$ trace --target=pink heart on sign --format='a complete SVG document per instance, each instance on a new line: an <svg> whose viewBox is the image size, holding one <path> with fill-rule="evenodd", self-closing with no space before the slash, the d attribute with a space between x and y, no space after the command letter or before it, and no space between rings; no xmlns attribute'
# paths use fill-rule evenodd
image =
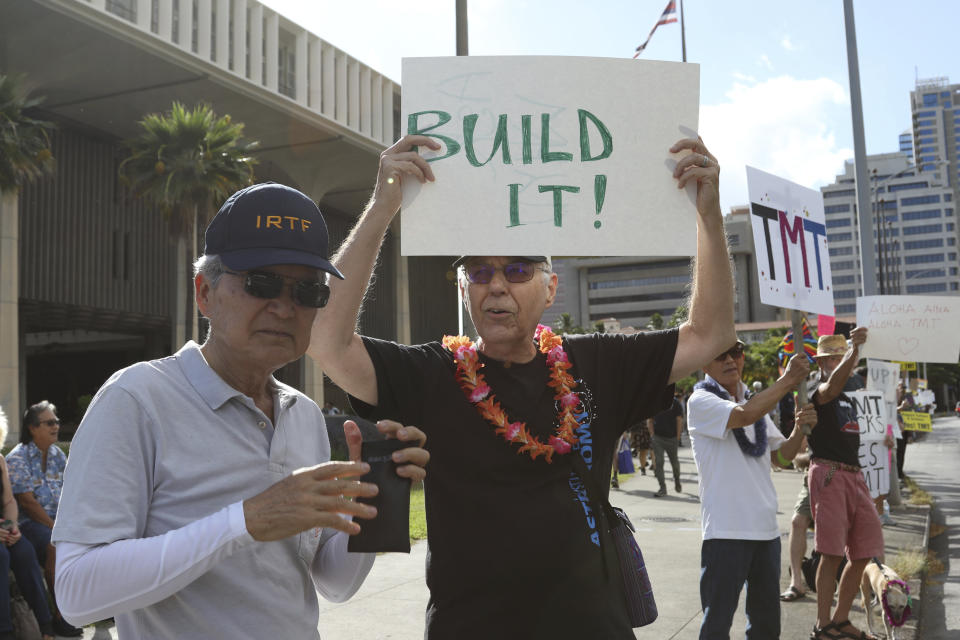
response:
<svg viewBox="0 0 960 640"><path fill-rule="evenodd" d="M905 355L914 350L919 346L919 339L915 338L900 338L898 341L898 345L901 353Z"/></svg>

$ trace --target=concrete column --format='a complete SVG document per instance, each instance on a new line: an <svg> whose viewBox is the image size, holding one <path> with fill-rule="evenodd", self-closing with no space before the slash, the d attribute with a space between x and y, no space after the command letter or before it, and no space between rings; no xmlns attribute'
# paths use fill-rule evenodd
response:
<svg viewBox="0 0 960 640"><path fill-rule="evenodd" d="M186 324L187 304L186 296L188 295L186 284L187 280L186 261L187 263L186 239L178 238L176 243L175 260L175 281L172 293L175 296L172 307L174 314L171 325L171 353L178 351L185 343L187 339L187 328Z"/></svg>
<svg viewBox="0 0 960 640"><path fill-rule="evenodd" d="M20 352L18 310L19 286L19 238L18 193L0 193L0 406L6 415L9 426L8 439L18 437L21 411L20 402Z"/></svg>
<svg viewBox="0 0 960 640"><path fill-rule="evenodd" d="M301 28L296 34L295 53L295 98L297 102L305 106L308 105L308 43L309 34L306 30Z"/></svg>
<svg viewBox="0 0 960 640"><path fill-rule="evenodd" d="M150 32L151 28L152 9L151 0L137 0L136 3L137 10L136 15L136 23L138 27L145 31Z"/></svg>
<svg viewBox="0 0 960 640"><path fill-rule="evenodd" d="M322 79L323 84L322 93L322 113L331 118L335 118L336 114L337 89L336 78L336 50L326 44L322 44L322 64L323 62Z"/></svg>
<svg viewBox="0 0 960 640"><path fill-rule="evenodd" d="M172 42L173 4L172 0L158 0L158 28L157 35L163 40L167 42Z"/></svg>
<svg viewBox="0 0 960 640"><path fill-rule="evenodd" d="M230 0L216 0L216 22L215 26L216 32L216 61L217 65L224 69L229 69L230 41Z"/></svg>
<svg viewBox="0 0 960 640"><path fill-rule="evenodd" d="M369 108L371 121L371 128L369 134L372 138L379 141L383 141L383 115L382 111L384 78L378 74L374 73L371 87L372 91Z"/></svg>
<svg viewBox="0 0 960 640"><path fill-rule="evenodd" d="M308 106L317 112L322 112L323 86L323 45L322 41L315 37L310 37L308 43L309 52L308 55Z"/></svg>
<svg viewBox="0 0 960 640"><path fill-rule="evenodd" d="M347 70L347 57L345 53L341 51L336 51L336 104L335 119L343 124L347 124L348 93Z"/></svg>
<svg viewBox="0 0 960 640"><path fill-rule="evenodd" d="M212 4L211 0L197 0L197 54L202 60L209 61L211 58L212 11Z"/></svg>
<svg viewBox="0 0 960 640"><path fill-rule="evenodd" d="M250 68L249 79L257 85L263 85L263 6L258 3L254 3L251 7L249 28L249 52Z"/></svg>
<svg viewBox="0 0 960 640"><path fill-rule="evenodd" d="M194 0L180 0L179 9L178 43L181 48L189 52L193 52L193 47L192 43L193 35L193 10Z"/></svg>
<svg viewBox="0 0 960 640"><path fill-rule="evenodd" d="M381 140L385 145L392 145L395 140L399 137L394 130L393 104L394 92L394 83L384 77L382 99L382 124L383 128Z"/></svg>
<svg viewBox="0 0 960 640"><path fill-rule="evenodd" d="M233 0L233 63L232 70L237 74L243 77L247 77L246 62L247 49L246 47L247 25L247 0Z"/></svg>
<svg viewBox="0 0 960 640"><path fill-rule="evenodd" d="M266 45L265 50L266 72L266 84L267 88L274 92L278 92L279 64L279 17L277 13L270 11L265 17L265 30L264 37Z"/></svg>
<svg viewBox="0 0 960 640"><path fill-rule="evenodd" d="M348 93L347 97L348 103L348 110L347 125L355 129L359 129L360 111L360 74L359 63L353 59L348 62Z"/></svg>
<svg viewBox="0 0 960 640"><path fill-rule="evenodd" d="M361 133L371 136L371 71L368 67L364 66L360 69L359 82L359 129Z"/></svg>

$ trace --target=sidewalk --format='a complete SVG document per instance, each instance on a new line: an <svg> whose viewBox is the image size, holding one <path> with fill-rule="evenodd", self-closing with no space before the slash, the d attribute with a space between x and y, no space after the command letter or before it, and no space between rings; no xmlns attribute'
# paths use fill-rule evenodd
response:
<svg viewBox="0 0 960 640"><path fill-rule="evenodd" d="M651 497L658 486L654 476L637 474L621 480L620 489L611 490L611 502L625 510L635 525L654 588L660 616L652 626L636 630L636 637L654 640L693 640L697 638L701 615L699 597L700 516L696 472L687 440L680 450L683 494L671 492L664 498ZM424 580L426 542L415 544L409 557L402 554L384 554L378 558L370 575L357 594L347 603L333 604L321 600L319 630L323 640L343 640L418 639L423 637L424 615L428 594ZM927 549L928 509L905 507L892 513L895 525L884 527L887 557L891 558L902 549ZM782 588L788 585L789 548L787 540L792 512L802 475L792 470L772 474L779 501L778 521L782 535ZM800 600L782 605L782 640L807 640L816 616L815 594L811 593ZM917 616L920 610L920 584L916 579L910 582L914 615L897 637L905 640L914 640ZM731 631L731 638L743 638L745 624L742 595L741 603ZM857 596L851 615L855 625L865 629L866 621ZM808 536L808 555L812 545L812 537Z"/></svg>

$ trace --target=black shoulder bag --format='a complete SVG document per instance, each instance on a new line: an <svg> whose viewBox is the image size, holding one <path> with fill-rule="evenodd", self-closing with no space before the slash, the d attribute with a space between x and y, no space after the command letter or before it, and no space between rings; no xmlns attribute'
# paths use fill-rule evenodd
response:
<svg viewBox="0 0 960 640"><path fill-rule="evenodd" d="M641 551L634 537L634 528L628 517L622 509L612 506L607 499L602 499L603 493L594 474L590 473L579 453L574 450L571 454L574 469L584 482L592 508L598 516L598 520L610 535L618 560L617 565L621 574L626 607L631 624L634 628L648 625L656 620L658 613L649 578ZM604 541L601 535L601 558L604 558Z"/></svg>

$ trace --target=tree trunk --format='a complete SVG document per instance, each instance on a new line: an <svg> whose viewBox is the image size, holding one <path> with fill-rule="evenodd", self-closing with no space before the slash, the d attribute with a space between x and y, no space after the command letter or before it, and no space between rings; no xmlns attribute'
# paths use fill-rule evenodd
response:
<svg viewBox="0 0 960 640"><path fill-rule="evenodd" d="M186 341L186 313L187 291L186 287L187 279L186 271L187 239L179 236L176 241L176 254L174 260L174 278L172 326L171 343L171 353L178 351Z"/></svg>
<svg viewBox="0 0 960 640"><path fill-rule="evenodd" d="M198 207L194 204L191 229L191 252L188 263L187 289L188 309L190 309L191 325L191 339L195 342L200 343L199 328L199 312L196 306L194 291L192 284L193 264L198 251Z"/></svg>
<svg viewBox="0 0 960 640"><path fill-rule="evenodd" d="M9 425L8 440L15 443L19 436L21 391L20 352L18 307L19 289L19 239L18 192L0 194L0 405L7 417Z"/></svg>

